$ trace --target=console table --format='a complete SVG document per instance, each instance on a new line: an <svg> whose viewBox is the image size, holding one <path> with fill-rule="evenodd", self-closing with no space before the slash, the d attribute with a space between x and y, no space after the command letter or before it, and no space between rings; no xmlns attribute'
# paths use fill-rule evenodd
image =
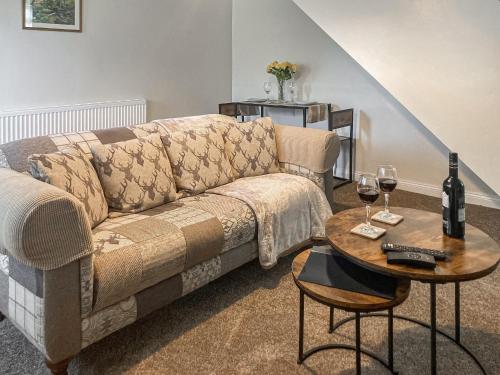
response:
<svg viewBox="0 0 500 375"><path fill-rule="evenodd" d="M333 188L337 188L353 181L353 157L354 123L353 108L336 111L332 111L332 107L330 103L316 103L302 104L291 102L280 102L268 100L269 101L242 101L223 103L219 103L219 114L223 114L235 117L241 116L242 122L246 119L239 109L239 106L257 107L260 111L260 116L265 117L265 108L275 108L293 110L302 110L302 127L307 128L307 116L309 108L313 105L327 105L327 110L328 131L331 131L345 127L349 128L349 136L339 136L340 142L349 142L349 171L348 176L333 176L338 181Z"/></svg>

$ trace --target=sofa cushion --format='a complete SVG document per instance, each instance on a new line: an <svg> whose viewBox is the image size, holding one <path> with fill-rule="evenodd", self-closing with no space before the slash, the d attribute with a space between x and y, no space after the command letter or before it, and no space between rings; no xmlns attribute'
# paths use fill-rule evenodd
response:
<svg viewBox="0 0 500 375"><path fill-rule="evenodd" d="M29 157L28 164L31 175L37 179L55 186L75 196L84 206L92 228L93 228L107 218L108 214L108 206L100 183L97 175L88 157L76 146L72 146L63 151L47 154L34 154Z"/></svg>
<svg viewBox="0 0 500 375"><path fill-rule="evenodd" d="M178 190L187 194L185 195L199 194L210 188L216 187L230 182L234 179L231 168L225 152L223 136L214 126L209 126L204 128L176 131L170 132L162 138L163 143L167 151L172 168Z"/></svg>
<svg viewBox="0 0 500 375"><path fill-rule="evenodd" d="M268 117L249 122L237 124L229 127L227 132L224 137L226 153L233 169L233 173L237 178L254 176L279 172L279 166L278 162L276 140L274 127L271 119Z"/></svg>
<svg viewBox="0 0 500 375"><path fill-rule="evenodd" d="M232 198L208 194L202 194L195 197L186 198L136 214L108 219L94 230L94 312L101 309L182 272L253 239L256 231L255 217L249 207L242 201Z"/></svg>
<svg viewBox="0 0 500 375"><path fill-rule="evenodd" d="M115 211L123 213L135 213L176 200L176 188L170 164L159 135L155 134L148 137L104 145L98 145L91 148L94 156L94 163L101 182L108 205Z"/></svg>

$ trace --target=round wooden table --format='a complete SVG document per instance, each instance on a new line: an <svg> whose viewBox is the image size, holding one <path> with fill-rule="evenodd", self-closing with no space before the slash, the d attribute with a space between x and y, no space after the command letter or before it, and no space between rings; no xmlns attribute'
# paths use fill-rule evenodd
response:
<svg viewBox="0 0 500 375"><path fill-rule="evenodd" d="M372 225L387 229L386 234L377 240L372 240L350 233L351 229L365 220L365 208L359 208L346 210L334 215L327 223L326 230L328 241L334 249L356 263L369 269L391 276L424 282L430 284L430 307L431 325L408 317L396 315L394 317L416 323L431 329L431 364L432 374L436 374L436 332L452 340L466 352L476 363L485 374L486 372L475 356L464 346L460 342L460 282L478 279L488 275L496 269L500 260L500 248L496 241L474 226L466 224L464 239L454 239L442 234L442 219L441 215L420 210L394 207L391 211L404 217L403 221L395 226L373 221ZM438 261L435 269L424 269L401 265L387 264L386 256L381 249L381 244L386 241L412 246L447 251L450 255L446 261ZM455 283L455 338L436 328L436 283ZM362 316L380 316L384 314L367 314ZM383 208L374 207L371 212L376 212Z"/></svg>
<svg viewBox="0 0 500 375"><path fill-rule="evenodd" d="M393 308L405 301L409 294L411 285L410 279L396 279L395 298L389 299L350 291L299 280L299 276L310 255L311 251L310 249L304 251L294 258L292 266L292 275L295 282L300 291L299 330L299 346L298 363L300 364L308 357L317 352L328 349L344 349L356 351L356 373L361 374L361 352L375 359L387 368L393 373ZM335 307L346 311L355 312L356 328L356 346L341 344L328 344L319 346L312 348L305 352L303 348L304 324L304 294L320 303L330 307L330 334L343 323L339 323L333 327L333 312ZM375 354L365 349L361 349L360 338L361 334L360 325L361 312L373 312L382 310L388 310L388 362L386 362Z"/></svg>

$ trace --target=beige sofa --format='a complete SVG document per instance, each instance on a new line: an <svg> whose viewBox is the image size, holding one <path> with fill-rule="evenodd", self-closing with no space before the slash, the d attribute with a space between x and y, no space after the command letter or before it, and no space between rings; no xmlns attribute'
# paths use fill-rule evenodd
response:
<svg viewBox="0 0 500 375"><path fill-rule="evenodd" d="M75 143L84 151L94 144L105 144L189 126L220 121L234 127L235 119L219 115L206 115L196 117L160 120L127 128L120 128L25 139L0 146L0 227L0 318L7 317L43 354L52 373L66 373L68 363L82 349L181 297L257 257L256 220L251 208L241 200L208 193L188 197L136 214L109 218L92 230L81 203L71 195L62 190L33 178L26 171L26 161L29 155L36 153L49 153ZM332 169L340 148L338 137L332 132L275 125L278 157L282 171L308 178L323 190L331 203L333 187ZM220 231L217 237L209 235L213 231ZM148 273L152 267L162 272Z"/></svg>

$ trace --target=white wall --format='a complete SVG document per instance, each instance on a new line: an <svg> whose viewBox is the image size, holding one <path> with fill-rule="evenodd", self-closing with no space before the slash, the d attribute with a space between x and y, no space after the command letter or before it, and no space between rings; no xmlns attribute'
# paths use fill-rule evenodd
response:
<svg viewBox="0 0 500 375"><path fill-rule="evenodd" d="M448 147L458 152L461 159L486 183L500 194L500 168L492 171L492 167L500 164L500 104L500 2L496 0L379 0L375 1L357 0L295 0L305 13L309 16L334 40L438 138Z"/></svg>
<svg viewBox="0 0 500 375"><path fill-rule="evenodd" d="M300 98L331 102L342 108L355 107L357 122L356 170L363 172L374 172L378 164L391 163L397 167L405 189L431 194L439 194L441 183L448 173L447 167L448 149L326 34L290 0L234 0L233 5L233 99L244 99L250 97L264 96L262 85L265 80L275 78L265 73L265 65L276 59L285 59L300 64L300 73L297 77ZM460 172L469 193L468 202L485 203L481 198L486 196L498 199L497 195L471 171L464 166ZM277 120L301 124L301 117L290 118L283 112L274 113ZM326 128L326 123L319 125Z"/></svg>
<svg viewBox="0 0 500 375"><path fill-rule="evenodd" d="M0 9L0 110L6 110L120 99L144 98L148 100L148 119L217 112L217 103L229 100L231 96L231 0L206 1L202 0L104 0L83 0L83 33L21 30L21 0L3 0Z"/></svg>

